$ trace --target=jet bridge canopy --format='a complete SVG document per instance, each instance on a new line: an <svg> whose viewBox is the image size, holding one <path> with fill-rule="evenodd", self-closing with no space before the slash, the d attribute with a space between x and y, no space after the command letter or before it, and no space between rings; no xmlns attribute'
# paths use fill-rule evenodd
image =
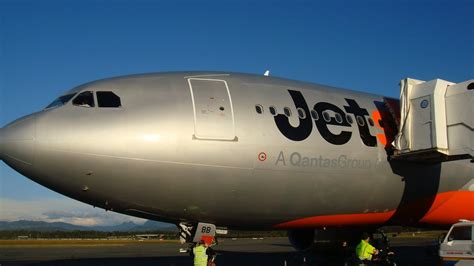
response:
<svg viewBox="0 0 474 266"><path fill-rule="evenodd" d="M437 79L427 82L408 78L401 81L400 106L400 120L399 131L393 144L395 149L392 159L396 159L426 162L436 162L470 158L474 158L474 80L470 80L456 84L445 80Z"/></svg>

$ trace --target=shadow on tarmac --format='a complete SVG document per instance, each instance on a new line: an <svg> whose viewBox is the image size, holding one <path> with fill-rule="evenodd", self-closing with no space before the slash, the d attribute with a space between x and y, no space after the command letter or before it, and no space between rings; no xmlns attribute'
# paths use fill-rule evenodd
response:
<svg viewBox="0 0 474 266"><path fill-rule="evenodd" d="M157 266L193 266L193 258L190 256L168 256L166 257L153 257L127 258L107 258L85 259L73 259L50 261L23 264L10 264L13 266L21 265L40 266L82 266L86 265L91 266L119 266L132 265ZM223 265L229 266L238 265L284 265L284 261L287 260L287 265L303 265L301 264L290 263L289 258L295 257L295 255L299 253L292 252L286 253L256 253L240 252L218 251L217 254L216 264L220 266Z"/></svg>
<svg viewBox="0 0 474 266"><path fill-rule="evenodd" d="M41 266L78 266L82 265L91 266L156 265L161 266L176 266L193 265L193 259L191 255L177 251L183 246L175 243L152 243L140 242L122 246L84 247L48 247L0 248L0 266L18 266L22 265ZM220 246L213 248L217 253L216 265L220 266L247 265L297 266L328 265L343 265L346 260L355 253L354 248L331 252L320 248L304 252L295 251L284 237L275 239L253 240L244 239L223 241ZM413 238L415 239L393 239L392 244L392 250L396 253L395 260L399 266L414 265L418 266L431 265L437 265L439 261L437 240L429 239Z"/></svg>
<svg viewBox="0 0 474 266"><path fill-rule="evenodd" d="M219 266L223 265L227 266L242 265L270 265L274 266L283 265L291 266L334 265L344 265L345 257L335 255L327 256L323 256L310 252L276 252L278 253L246 252L217 251L218 255L215 263ZM83 259L72 259L27 263L2 264L2 266L10 265L15 266L21 265L42 266L80 266L84 265L93 266L116 266L135 265L186 266L193 265L193 261L191 256L162 256L160 257L145 257L105 258ZM438 256L429 250L418 247L405 247L393 248L397 255L397 264L403 266L408 265L437 265L438 261ZM306 263L302 263L305 258Z"/></svg>

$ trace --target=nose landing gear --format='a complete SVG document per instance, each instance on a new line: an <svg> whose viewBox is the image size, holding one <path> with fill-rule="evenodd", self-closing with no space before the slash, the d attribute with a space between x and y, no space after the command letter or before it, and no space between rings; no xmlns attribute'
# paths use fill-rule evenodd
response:
<svg viewBox="0 0 474 266"><path fill-rule="evenodd" d="M182 244L189 243L199 243L200 241L204 241L210 245L215 238L216 231L216 227L214 224L204 223L193 224L195 225L185 223L181 223L178 225L179 231L180 241Z"/></svg>

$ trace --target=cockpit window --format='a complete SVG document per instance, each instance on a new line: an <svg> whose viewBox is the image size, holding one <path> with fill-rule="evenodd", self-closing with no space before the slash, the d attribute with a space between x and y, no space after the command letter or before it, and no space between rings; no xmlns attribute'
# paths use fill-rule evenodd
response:
<svg viewBox="0 0 474 266"><path fill-rule="evenodd" d="M99 107L114 108L121 107L121 100L119 96L118 96L114 93L110 91L98 91L96 92L98 104Z"/></svg>
<svg viewBox="0 0 474 266"><path fill-rule="evenodd" d="M76 94L77 93L70 93L72 94L67 94L59 97L52 102L52 103L48 105L45 109L48 109L61 106L65 104L71 100Z"/></svg>
<svg viewBox="0 0 474 266"><path fill-rule="evenodd" d="M73 100L73 105L83 107L95 107L93 93L90 91L86 91L81 93Z"/></svg>

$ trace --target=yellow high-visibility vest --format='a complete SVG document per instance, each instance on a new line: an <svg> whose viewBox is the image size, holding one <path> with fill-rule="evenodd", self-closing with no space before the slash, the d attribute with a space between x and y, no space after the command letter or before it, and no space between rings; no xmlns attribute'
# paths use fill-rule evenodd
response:
<svg viewBox="0 0 474 266"><path fill-rule="evenodd" d="M197 246L193 248L194 258L194 266L207 266L208 258L207 254L206 253L206 249L204 246L200 245Z"/></svg>
<svg viewBox="0 0 474 266"><path fill-rule="evenodd" d="M368 241L362 240L361 241L357 246L356 249L356 253L357 257L361 260L371 260L372 258L372 254L373 254L375 249Z"/></svg>

